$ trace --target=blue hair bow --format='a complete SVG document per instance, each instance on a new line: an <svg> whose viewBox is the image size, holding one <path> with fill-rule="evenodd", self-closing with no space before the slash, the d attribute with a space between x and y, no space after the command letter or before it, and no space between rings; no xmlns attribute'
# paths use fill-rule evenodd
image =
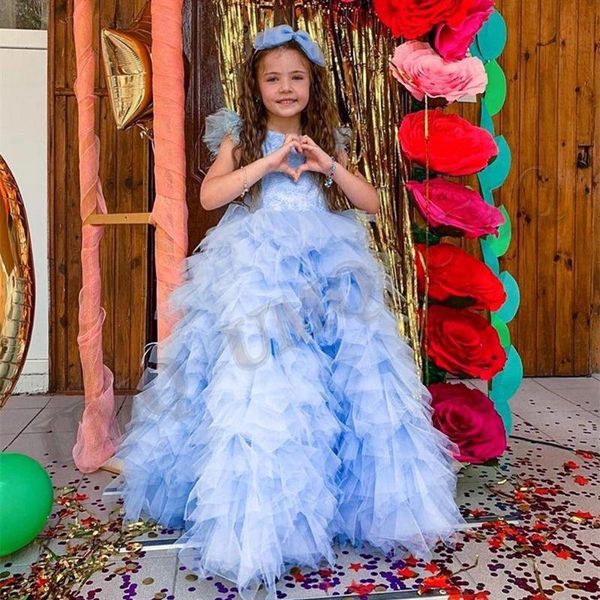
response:
<svg viewBox="0 0 600 600"><path fill-rule="evenodd" d="M307 57L316 64L322 66L326 64L321 50L316 42L314 42L307 32L300 30L294 31L292 27L286 24L282 24L274 27L268 28L263 31L258 33L253 44L255 51L277 47L289 41L293 40L298 43Z"/></svg>

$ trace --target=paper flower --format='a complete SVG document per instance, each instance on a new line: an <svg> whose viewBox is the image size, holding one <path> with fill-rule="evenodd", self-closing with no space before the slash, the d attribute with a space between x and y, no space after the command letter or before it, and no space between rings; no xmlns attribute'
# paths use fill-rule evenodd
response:
<svg viewBox="0 0 600 600"><path fill-rule="evenodd" d="M398 130L398 136L402 149L408 158L424 166L428 155L430 169L445 174L457 176L473 174L483 169L498 152L498 148L492 135L483 128L473 125L467 120L455 114L446 114L440 109L426 111L424 110L407 114L403 119ZM429 130L429 140L425 141L425 117L428 112Z"/></svg>
<svg viewBox="0 0 600 600"><path fill-rule="evenodd" d="M506 354L501 345L497 332L483 316L469 310L456 309L440 305L431 305L428 310L426 331L428 356L438 367L456 375L462 375L490 380L502 369L506 361Z"/></svg>
<svg viewBox="0 0 600 600"><path fill-rule="evenodd" d="M436 49L443 58L447 60L459 60L465 57L475 37L485 22L494 11L494 0L468 0L467 4L467 14L463 21L451 24L446 22L437 26L435 30L434 45Z"/></svg>
<svg viewBox="0 0 600 600"><path fill-rule="evenodd" d="M412 195L419 210L430 226L450 228L445 234L459 234L472 239L487 235L497 235L499 226L504 222L504 218L499 209L485 202L479 193L460 184L448 181L442 178L435 178L425 182L409 181L406 185Z"/></svg>
<svg viewBox="0 0 600 600"><path fill-rule="evenodd" d="M441 243L428 247L421 243L415 246L417 253L416 259L418 287L421 294L425 293L425 273L429 275L429 283L427 291L429 298L442 303L455 299L464 299L472 302L470 307L477 310L498 310L504 303L506 299L506 294L502 283L489 267L482 262L460 248L446 243Z"/></svg>
<svg viewBox="0 0 600 600"><path fill-rule="evenodd" d="M422 101L426 95L432 98L444 98L449 102L453 102L466 95L476 95L484 92L487 85L487 76L483 63L479 58L469 57L459 61L451 62L445 61L427 42L413 41L408 41L396 47L390 66L393 75L417 100Z"/></svg>
<svg viewBox="0 0 600 600"><path fill-rule="evenodd" d="M395 37L403 37L407 39L415 39L427 33L437 24L450 22L453 26L457 26L467 17L469 6L469 0L374 0L373 5L376 13L380 20L391 29L392 33Z"/></svg>
<svg viewBox="0 0 600 600"><path fill-rule="evenodd" d="M460 453L454 457L457 461L480 464L501 456L507 448L507 439L504 424L493 403L486 395L479 390L469 388L463 384L436 383L429 386L429 390L432 396L431 404L433 409L432 422L435 427L444 433L458 446Z"/></svg>

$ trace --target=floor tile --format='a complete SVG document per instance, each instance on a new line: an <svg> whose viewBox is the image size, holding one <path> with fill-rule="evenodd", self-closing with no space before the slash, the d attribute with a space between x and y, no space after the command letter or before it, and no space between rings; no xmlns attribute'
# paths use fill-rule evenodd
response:
<svg viewBox="0 0 600 600"><path fill-rule="evenodd" d="M75 433L37 433L23 433L16 438L9 446L8 451L13 452L19 452L30 456L43 463L55 461L58 462L63 462L72 460L72 449L75 442Z"/></svg>
<svg viewBox="0 0 600 600"><path fill-rule="evenodd" d="M0 434L17 434L23 431L36 417L40 413L42 409L38 408L24 408L14 409L5 407L0 412Z"/></svg>
<svg viewBox="0 0 600 600"><path fill-rule="evenodd" d="M42 394L17 394L10 397L7 401L3 409L36 408L42 408L46 406L50 400L50 396Z"/></svg>
<svg viewBox="0 0 600 600"><path fill-rule="evenodd" d="M469 465L460 472L457 487L457 500L462 510L511 517L515 514L513 506L502 497L493 495L487 486L499 483L508 477L534 480L541 485L557 488L558 493L548 517L557 523L574 511L587 511L595 515L600 514L600 484L597 461L573 451L598 449L598 417L595 405L599 379L595 378L554 378L526 379L518 393L511 401L514 423L507 453L501 458L499 468ZM0 433L0 443L11 451L21 452L37 458L49 472L55 485L77 485L90 512L103 519L119 502L118 498L103 496L104 489L115 480L115 474L102 471L83 475L75 467L71 455L76 433L78 413L83 407L82 396L48 396L47 406L26 429L26 433ZM231 583L214 577L201 580L181 565L174 547L157 551L147 550L136 564L127 565L118 557L119 564L93 576L83 588L80 600L155 599L239 600ZM486 541L465 541L455 551L441 548L433 561L454 571L473 564L479 554L478 566L459 575L467 591L490 590L490 600L526 599L530 593L534 580L529 562L516 553L491 549ZM582 586L592 586L600 550L597 531L584 524L561 528L554 539L572 550L572 559L562 559L546 552L540 558L539 565L545 589L553 591L552 600L592 600L594 593L577 590ZM350 549L339 549L336 569L331 578L335 586L326 592L327 582L317 571L302 568L293 576L288 572L277 587L288 599L342 596L350 582L375 580L389 589L414 586L419 579L399 584L386 557ZM22 568L35 558L34 548L27 548L0 564L11 564L3 570ZM129 421L132 397L114 397L118 423L122 427ZM19 416L43 405L39 397L37 406L6 406L0 414L1 422L5 411L12 411L10 429L15 429ZM162 543L179 535L172 530L163 530L155 537L152 533L141 538ZM485 390L485 382L471 381L470 386ZM117 567L129 569L115 574ZM518 514L521 525L526 518Z"/></svg>
<svg viewBox="0 0 600 600"><path fill-rule="evenodd" d="M82 402L78 402L70 405L52 406L47 407L37 415L33 422L29 424L25 432L28 433L35 433L54 432L58 433L67 432L73 432L77 431L84 409Z"/></svg>
<svg viewBox="0 0 600 600"><path fill-rule="evenodd" d="M19 434L10 434L6 433L8 434L0 434L0 451L2 451L6 450L9 445L15 440L18 435Z"/></svg>
<svg viewBox="0 0 600 600"><path fill-rule="evenodd" d="M133 598L144 600L151 600L157 597L169 600L176 599L173 593L176 564L176 557L149 558L145 557L137 561L128 562L123 558L119 558L116 563L94 574L83 586L76 600L117 600Z"/></svg>

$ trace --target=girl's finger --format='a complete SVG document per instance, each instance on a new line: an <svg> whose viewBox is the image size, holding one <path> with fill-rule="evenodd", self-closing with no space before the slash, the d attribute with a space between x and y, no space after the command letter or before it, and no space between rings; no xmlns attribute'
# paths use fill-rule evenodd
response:
<svg viewBox="0 0 600 600"><path fill-rule="evenodd" d="M302 153L303 151L303 149L300 143L297 141L291 140L293 141L288 142L288 151L293 147L298 151L296 152Z"/></svg>
<svg viewBox="0 0 600 600"><path fill-rule="evenodd" d="M291 179L295 181L296 179L296 171L286 164L285 167L284 173L289 176L290 176Z"/></svg>
<svg viewBox="0 0 600 600"><path fill-rule="evenodd" d="M297 175L298 178L302 173L311 169L311 167L310 163L304 163L298 167L296 171Z"/></svg>

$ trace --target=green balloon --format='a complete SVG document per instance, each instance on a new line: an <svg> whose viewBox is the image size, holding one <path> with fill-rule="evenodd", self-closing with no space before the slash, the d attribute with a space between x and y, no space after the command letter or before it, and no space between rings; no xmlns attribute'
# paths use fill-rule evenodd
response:
<svg viewBox="0 0 600 600"><path fill-rule="evenodd" d="M0 557L10 554L22 548L31 542L43 529L51 512L53 501L53 491L52 482L47 472L37 461L23 454L4 452L0 454Z"/></svg>

